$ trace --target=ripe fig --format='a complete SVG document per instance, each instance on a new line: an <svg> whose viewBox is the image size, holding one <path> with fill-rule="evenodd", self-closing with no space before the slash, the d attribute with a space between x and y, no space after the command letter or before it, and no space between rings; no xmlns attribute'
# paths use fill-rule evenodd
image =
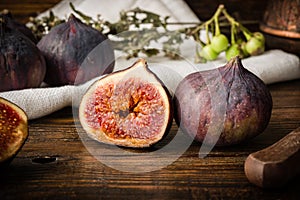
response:
<svg viewBox="0 0 300 200"><path fill-rule="evenodd" d="M175 91L174 102L175 112L175 119L182 130L192 136L196 140L211 145L225 146L239 143L246 140L254 137L264 131L268 124L270 119L272 108L272 97L267 87L262 80L246 69L243 66L239 57L235 57L229 61L226 65L218 68L202 72L196 72L188 75L181 81ZM216 134L220 129L220 135L216 136ZM209 128L214 131L208 131Z"/></svg>
<svg viewBox="0 0 300 200"><path fill-rule="evenodd" d="M140 59L127 69L114 72L98 80L91 86L83 97L79 109L79 118L82 126L90 137L98 141L105 143L128 147L147 147L161 140L170 127L173 117L173 112L170 94L155 74L150 71L144 59Z"/></svg>
<svg viewBox="0 0 300 200"><path fill-rule="evenodd" d="M0 14L0 16L4 18L6 20L8 28L15 29L22 33L27 37L33 42L36 44L37 43L37 39L36 38L30 29L25 25L21 23L20 23L14 19L12 13L7 10L3 10Z"/></svg>
<svg viewBox="0 0 300 200"><path fill-rule="evenodd" d="M4 91L20 89L35 87L39 87L43 80L45 75L46 70L46 66L44 58L39 50L33 42L17 30L12 29L7 26L5 19L0 17L0 92Z"/></svg>
<svg viewBox="0 0 300 200"><path fill-rule="evenodd" d="M45 57L47 65L47 69L46 76L44 81L50 85L55 86L79 84L83 83L97 76L112 72L114 67L114 51L107 37L97 30L83 23L73 15L71 14L67 22L62 23L52 28L49 33L40 40L37 45ZM101 48L98 48L97 55L87 59L86 58L93 49L97 47L101 42ZM81 67L82 63L86 60L90 62Z"/></svg>
<svg viewBox="0 0 300 200"><path fill-rule="evenodd" d="M16 105L12 103L7 100L0 97L0 167L7 166L10 162L17 154L24 144L28 136L28 121L26 113L20 108Z"/></svg>

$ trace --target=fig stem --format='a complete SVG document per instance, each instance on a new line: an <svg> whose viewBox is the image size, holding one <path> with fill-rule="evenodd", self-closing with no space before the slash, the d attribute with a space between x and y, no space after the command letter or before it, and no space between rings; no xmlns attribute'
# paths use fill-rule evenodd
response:
<svg viewBox="0 0 300 200"><path fill-rule="evenodd" d="M83 19L84 19L87 24L91 24L89 23L93 20L92 17L86 15L79 11L75 9L74 5L70 2L69 5L73 11L77 14Z"/></svg>
<svg viewBox="0 0 300 200"><path fill-rule="evenodd" d="M234 57L229 61L229 66L236 66L240 67L243 66L241 62L241 59L239 55L238 55Z"/></svg>

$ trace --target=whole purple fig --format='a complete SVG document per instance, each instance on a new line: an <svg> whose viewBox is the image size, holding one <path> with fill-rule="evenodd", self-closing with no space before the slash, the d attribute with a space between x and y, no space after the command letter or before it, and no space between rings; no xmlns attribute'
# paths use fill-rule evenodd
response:
<svg viewBox="0 0 300 200"><path fill-rule="evenodd" d="M8 27L12 29L16 29L22 33L32 41L36 44L37 43L37 39L36 38L30 29L25 25L15 20L12 14L12 13L7 10L3 10L0 14L0 16L4 18L6 21Z"/></svg>
<svg viewBox="0 0 300 200"><path fill-rule="evenodd" d="M20 32L7 26L5 19L2 17L0 17L0 91L4 91L22 89L26 88L39 87L43 80L45 75L46 70L46 66L44 58L39 50L34 43Z"/></svg>
<svg viewBox="0 0 300 200"><path fill-rule="evenodd" d="M210 145L224 146L229 145L236 144L256 136L264 131L268 124L271 116L272 106L272 97L267 87L261 79L243 67L239 57L235 57L229 61L226 65L219 68L201 72L197 72L190 74L181 81L176 89L174 97L175 111L175 119L182 130L192 136L197 141Z"/></svg>
<svg viewBox="0 0 300 200"><path fill-rule="evenodd" d="M49 33L42 38L37 45L45 57L47 66L46 76L44 81L50 85L55 86L79 84L83 83L97 76L112 72L114 67L114 51L107 37L99 31L83 23L72 14L71 14L67 22L62 23L52 28Z"/></svg>

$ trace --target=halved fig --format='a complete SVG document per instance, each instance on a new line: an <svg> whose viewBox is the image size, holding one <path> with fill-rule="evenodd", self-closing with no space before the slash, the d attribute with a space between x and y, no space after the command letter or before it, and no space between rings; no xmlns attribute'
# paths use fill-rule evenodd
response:
<svg viewBox="0 0 300 200"><path fill-rule="evenodd" d="M129 68L112 73L96 81L88 90L83 97L79 109L79 117L81 125L90 137L100 142L128 147L147 147L161 140L170 127L173 117L173 111L171 101L171 97L169 93L157 76L148 69L148 66L145 59L140 59Z"/></svg>
<svg viewBox="0 0 300 200"><path fill-rule="evenodd" d="M0 97L0 165L3 166L9 164L11 160L15 157L24 144L28 136L28 119L26 114L21 108L9 101L5 99Z"/></svg>

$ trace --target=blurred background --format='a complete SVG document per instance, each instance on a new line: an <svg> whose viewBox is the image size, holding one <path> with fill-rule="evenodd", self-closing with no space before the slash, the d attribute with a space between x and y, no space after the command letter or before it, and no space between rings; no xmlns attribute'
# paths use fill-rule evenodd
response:
<svg viewBox="0 0 300 200"><path fill-rule="evenodd" d="M200 20L204 21L210 18L216 10L219 4L224 4L228 11L240 20L252 21L257 24L262 18L267 5L267 1L255 0L184 0L196 14ZM40 12L42 12L52 7L56 4L60 2L60 0L0 0L0 10L7 9L13 12L15 19L25 23L30 16L36 16ZM255 26L252 27L255 28Z"/></svg>
<svg viewBox="0 0 300 200"><path fill-rule="evenodd" d="M266 38L266 49L278 48L297 55L300 56L300 0L272 0L267 1L255 0L184 0L202 22L210 18L216 10L220 4L224 4L227 10L230 14L244 25L251 31L263 31ZM15 19L20 22L25 23L28 21L30 16L36 16L40 13L52 7L61 1L59 0L0 0L0 10L7 9L11 11ZM262 22L267 25L263 29L261 26ZM273 25L272 29L268 28ZM163 13L157 13L163 15ZM266 12L268 15L266 18ZM290 29L294 29L291 32Z"/></svg>

